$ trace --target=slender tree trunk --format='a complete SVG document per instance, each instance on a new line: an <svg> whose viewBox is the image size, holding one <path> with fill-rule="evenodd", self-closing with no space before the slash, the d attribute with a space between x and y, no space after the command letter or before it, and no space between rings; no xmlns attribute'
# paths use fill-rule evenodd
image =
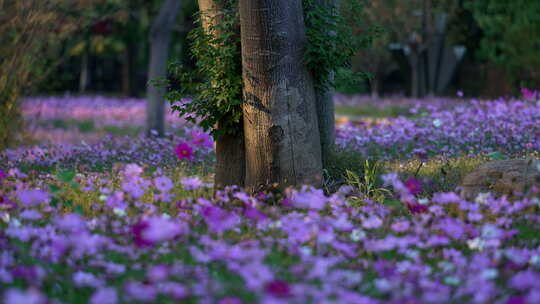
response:
<svg viewBox="0 0 540 304"><path fill-rule="evenodd" d="M419 98L420 96L420 76L419 59L419 55L414 51L413 50L409 56L409 60L411 71L411 96L414 98Z"/></svg>
<svg viewBox="0 0 540 304"><path fill-rule="evenodd" d="M148 82L158 79L166 78L167 74L167 62L172 28L175 22L177 14L182 4L182 0L165 0L150 30L150 60L148 74ZM147 134L150 135L152 130L156 131L159 135L163 135L165 129L164 116L164 100L165 88L159 87L149 83L147 89Z"/></svg>
<svg viewBox="0 0 540 304"><path fill-rule="evenodd" d="M321 151L323 166L323 168L327 168L331 166L333 157L335 150L335 108L333 98L334 92L330 87L326 90L318 89L316 91L316 100L318 121L321 145ZM338 14L339 0L316 0L319 5L325 6L329 9L333 9L333 14ZM333 72L328 76L331 82L335 76ZM331 35L335 35L337 33L330 33Z"/></svg>
<svg viewBox="0 0 540 304"><path fill-rule="evenodd" d="M236 185L242 187L244 186L245 174L245 147L243 133L243 124L239 123L237 127L239 131L237 136L226 134L216 139L216 164L214 185L217 190L226 186ZM223 21L222 17L226 12L227 7L224 6L225 0L198 0L199 8L202 14L202 26L208 34L211 25L216 25ZM215 31L212 35L218 35L223 34ZM215 128L219 128L219 124Z"/></svg>
<svg viewBox="0 0 540 304"><path fill-rule="evenodd" d="M288 185L298 185L309 183L320 185L322 178L321 148L318 125L315 95L312 78L303 60L306 39L301 0L240 0L240 11L242 46L242 56L244 87L244 103L243 107L246 148L246 187L248 191L253 192L276 187L281 188Z"/></svg>
<svg viewBox="0 0 540 304"><path fill-rule="evenodd" d="M80 76L79 81L79 92L81 93L85 93L88 86L89 80L89 55L87 51L85 51L82 57L81 68Z"/></svg>
<svg viewBox="0 0 540 304"><path fill-rule="evenodd" d="M379 75L374 75L374 78L370 80L371 92L371 98L374 99L378 99L380 96L379 92L380 90L380 85Z"/></svg>

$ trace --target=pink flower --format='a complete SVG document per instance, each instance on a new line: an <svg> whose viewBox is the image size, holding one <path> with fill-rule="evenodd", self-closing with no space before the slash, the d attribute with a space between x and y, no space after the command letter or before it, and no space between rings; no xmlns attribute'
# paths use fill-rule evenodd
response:
<svg viewBox="0 0 540 304"><path fill-rule="evenodd" d="M291 291L288 283L284 281L279 280L275 280L266 284L265 289L266 292L272 296L282 298L291 296Z"/></svg>
<svg viewBox="0 0 540 304"><path fill-rule="evenodd" d="M179 159L184 159L191 160L193 156L193 151L189 144L185 143L181 143L176 147L175 151Z"/></svg>
<svg viewBox="0 0 540 304"><path fill-rule="evenodd" d="M410 193L414 195L422 192L423 190L420 181L415 178L411 177L405 182L405 186L410 192Z"/></svg>
<svg viewBox="0 0 540 304"><path fill-rule="evenodd" d="M142 219L132 227L133 238L135 243L138 247L143 247L150 246L158 242L171 240L180 234L185 228L182 223L171 220L164 217L155 216L150 218Z"/></svg>
<svg viewBox="0 0 540 304"><path fill-rule="evenodd" d="M196 131L198 130L194 130L190 133L192 138L191 143L194 145L203 147L212 148L213 146L213 141L210 135L204 132Z"/></svg>
<svg viewBox="0 0 540 304"><path fill-rule="evenodd" d="M537 93L536 91L530 90L526 88L522 88L521 91L523 98L525 98L527 100L534 100L536 97Z"/></svg>

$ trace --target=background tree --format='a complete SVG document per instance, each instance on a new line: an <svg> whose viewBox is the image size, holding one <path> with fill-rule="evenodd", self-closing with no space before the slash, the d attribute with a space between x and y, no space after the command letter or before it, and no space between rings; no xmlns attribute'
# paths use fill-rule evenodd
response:
<svg viewBox="0 0 540 304"><path fill-rule="evenodd" d="M246 188L252 192L262 190L272 185L280 187L306 183L319 184L322 179L322 165L319 133L313 131L318 129L314 87L312 78L304 62L304 54L307 41L305 31L302 4L300 0L240 0L240 17L242 44L242 60L244 87L244 100L243 107L246 148Z"/></svg>
<svg viewBox="0 0 540 304"><path fill-rule="evenodd" d="M167 61L169 57L169 52L171 32L175 23L178 12L182 5L182 0L165 0L158 14L151 27L149 40L150 44L150 59L148 71L148 80L150 83L147 88L147 133L150 134L153 130L159 135L163 135L165 129L164 116L164 104L166 91L164 87L151 83L156 80L167 78Z"/></svg>
<svg viewBox="0 0 540 304"><path fill-rule="evenodd" d="M12 143L22 123L20 117L18 104L20 97L31 93L38 83L46 77L53 67L59 64L63 58L59 56L62 44L66 38L93 19L88 9L93 5L95 1L71 1L63 0L35 1L18 1L0 0L0 140L0 151Z"/></svg>
<svg viewBox="0 0 540 304"><path fill-rule="evenodd" d="M487 60L503 68L515 84L514 88L530 86L534 87L540 85L540 51L540 1L519 0L510 2L502 0L470 0L465 2L465 8L472 12L475 20L483 32L478 54L481 59Z"/></svg>

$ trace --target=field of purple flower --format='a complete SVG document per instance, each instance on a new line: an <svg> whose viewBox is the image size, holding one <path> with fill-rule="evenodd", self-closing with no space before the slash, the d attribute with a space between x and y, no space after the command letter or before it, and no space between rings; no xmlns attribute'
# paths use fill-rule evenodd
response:
<svg viewBox="0 0 540 304"><path fill-rule="evenodd" d="M138 134L144 123L144 101L106 98L31 98L22 105L31 133L25 145L3 152L0 156L0 294L5 303L90 303L94 304L139 303L469 303L540 303L540 189L533 187L522 197L511 201L484 193L472 201L465 201L452 191L426 195L419 181L388 172L383 174L384 200L374 200L360 195L356 184L345 185L333 194L309 187L288 190L284 193L261 193L253 197L234 187L213 193L210 181L214 155L211 138L204 132L169 113L167 119L171 128L165 138L148 138ZM363 157L390 162L403 162L456 157L530 156L538 158L540 147L540 95L530 92L520 99L483 101L449 100L338 101L338 105L369 106L371 110L387 103L409 110L407 116L344 123L338 127L338 145Z"/></svg>

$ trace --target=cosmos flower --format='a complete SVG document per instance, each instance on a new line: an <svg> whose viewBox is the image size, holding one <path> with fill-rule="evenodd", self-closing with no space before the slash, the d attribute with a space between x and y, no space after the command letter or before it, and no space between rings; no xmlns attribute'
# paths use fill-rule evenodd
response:
<svg viewBox="0 0 540 304"><path fill-rule="evenodd" d="M167 192L171 190L174 186L174 185L171 179L165 176L159 176L161 177L156 177L154 180L154 184L157 189L162 192Z"/></svg>
<svg viewBox="0 0 540 304"><path fill-rule="evenodd" d="M420 181L413 177L411 177L405 182L405 186L409 191L411 194L415 195L420 193L423 191L422 186Z"/></svg>
<svg viewBox="0 0 540 304"><path fill-rule="evenodd" d="M208 148L212 148L213 146L213 142L212 138L209 134L197 130L193 130L190 134L192 138L191 142L193 145Z"/></svg>
<svg viewBox="0 0 540 304"><path fill-rule="evenodd" d="M193 151L189 144L184 142L185 143L182 143L178 144L175 150L177 157L180 159L192 160L193 156Z"/></svg>
<svg viewBox="0 0 540 304"><path fill-rule="evenodd" d="M200 178L196 177L185 177L180 180L180 182L185 190L191 191L192 190L196 190L200 188L203 184L203 183Z"/></svg>

